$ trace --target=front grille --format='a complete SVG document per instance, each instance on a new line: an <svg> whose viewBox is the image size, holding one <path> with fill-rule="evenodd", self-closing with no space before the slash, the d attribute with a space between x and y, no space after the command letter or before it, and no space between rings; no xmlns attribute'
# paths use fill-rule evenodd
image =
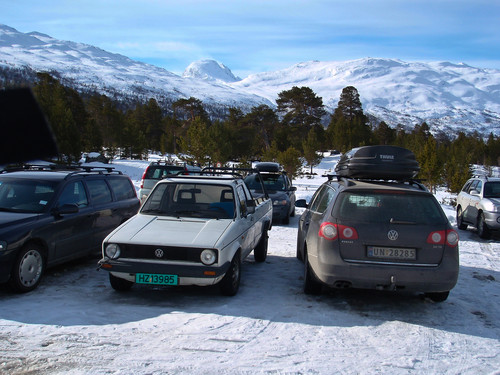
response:
<svg viewBox="0 0 500 375"><path fill-rule="evenodd" d="M144 259L178 261L193 262L200 263L200 254L205 249L201 248L178 247L155 245L144 245L120 244L121 253L120 258Z"/></svg>

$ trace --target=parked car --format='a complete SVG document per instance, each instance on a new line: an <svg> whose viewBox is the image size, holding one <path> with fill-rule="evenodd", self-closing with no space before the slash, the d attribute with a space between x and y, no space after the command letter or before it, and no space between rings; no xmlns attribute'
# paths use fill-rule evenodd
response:
<svg viewBox="0 0 500 375"><path fill-rule="evenodd" d="M20 170L0 172L0 283L8 282L18 292L27 292L33 290L39 285L46 268L98 251L105 236L118 226L137 213L140 203L136 195L134 187L129 177L110 168L80 167L31 166Z"/></svg>
<svg viewBox="0 0 500 375"><path fill-rule="evenodd" d="M158 181L170 175L185 172L186 174L199 173L201 168L187 163L175 164L165 161L154 161L156 162L151 162L145 170L142 177L139 192L139 198L144 201Z"/></svg>
<svg viewBox="0 0 500 375"><path fill-rule="evenodd" d="M122 291L130 289L134 284L163 285L195 285L202 286L219 284L222 294L231 296L237 293L240 283L242 261L253 251L256 262L264 262L267 256L268 232L271 228L273 207L270 198L254 199L241 177L227 172L220 174L214 172L210 175L200 175L171 176L158 182L142 206L138 214L108 235L103 242L102 257L99 264L102 269L109 271L110 284L115 290Z"/></svg>
<svg viewBox="0 0 500 375"><path fill-rule="evenodd" d="M457 197L456 212L457 225L459 229L464 230L470 225L476 227L478 235L482 238L490 238L491 232L500 230L500 178L495 178L483 176L475 176L466 182Z"/></svg>
<svg viewBox="0 0 500 375"><path fill-rule="evenodd" d="M435 301L445 301L457 281L459 269L458 234L451 226L440 205L432 194L419 182L411 178L414 172L410 170L407 177L398 172L400 180L385 179L382 168L377 179L363 178L362 169L356 168L357 178L348 177L348 171L344 170L345 176L332 176L318 188L309 203L304 200L297 200L296 206L307 208L299 219L297 242L297 257L304 262L304 293L319 294L324 285L335 288L355 288L422 292ZM394 161L398 160L399 150L385 147L382 155L392 155ZM388 162L385 168L392 169L397 163ZM367 174L372 174L373 169L369 165ZM380 149L373 148L373 152L378 154Z"/></svg>
<svg viewBox="0 0 500 375"><path fill-rule="evenodd" d="M264 195L262 183L273 203L273 220L277 221L281 221L285 224L289 224L289 218L295 216L295 205L296 197L295 195L296 187L292 186L292 183L285 171L283 171L278 163L270 162L256 163L255 168L259 173L254 173L250 174L245 178L245 182L255 197L259 197Z"/></svg>

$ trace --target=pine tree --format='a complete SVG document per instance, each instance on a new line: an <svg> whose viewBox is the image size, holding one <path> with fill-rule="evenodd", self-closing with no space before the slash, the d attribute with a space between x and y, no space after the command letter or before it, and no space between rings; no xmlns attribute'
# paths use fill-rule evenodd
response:
<svg viewBox="0 0 500 375"><path fill-rule="evenodd" d="M318 153L320 146L320 141L315 128L312 128L309 132L307 138L303 142L302 146L303 150L303 156L305 160L310 167L310 172L312 176L313 173L313 166L317 165L321 161L321 157Z"/></svg>

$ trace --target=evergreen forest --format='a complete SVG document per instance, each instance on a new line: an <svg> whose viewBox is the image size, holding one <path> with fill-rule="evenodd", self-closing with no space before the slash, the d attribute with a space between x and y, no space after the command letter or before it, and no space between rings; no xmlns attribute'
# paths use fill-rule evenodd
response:
<svg viewBox="0 0 500 375"><path fill-rule="evenodd" d="M278 94L276 109L262 104L245 113L240 108L229 108L223 118L212 119L201 101L195 98L180 99L172 103L170 108L162 108L155 99L125 105L104 95L95 93L82 94L65 85L48 73L37 73L36 83L31 87L54 132L63 162L80 160L82 152L102 152L127 158L143 159L152 151L161 153L182 155L183 160L205 166L237 161L247 166L253 160L277 161L293 176L301 172L302 165L308 165L306 173L313 173L313 168L321 159L319 151L336 150L342 152L364 145L387 144L408 148L414 152L421 168L418 176L432 192L438 186L444 186L452 192L458 192L470 175L470 165L498 166L500 155L500 138L491 134L486 138L477 133L447 134L433 131L427 123L415 124L414 129L406 129L399 125L393 129L383 121L374 125L363 112L360 96L356 88L351 85L343 89L333 114L328 114L321 99L309 87L294 87Z"/></svg>

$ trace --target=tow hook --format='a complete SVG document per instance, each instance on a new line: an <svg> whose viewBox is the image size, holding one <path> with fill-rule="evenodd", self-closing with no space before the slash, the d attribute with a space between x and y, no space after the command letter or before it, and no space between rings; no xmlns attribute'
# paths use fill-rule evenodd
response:
<svg viewBox="0 0 500 375"><path fill-rule="evenodd" d="M388 288L388 289L392 291L396 290L396 279L394 275L393 274L390 278L390 284Z"/></svg>

